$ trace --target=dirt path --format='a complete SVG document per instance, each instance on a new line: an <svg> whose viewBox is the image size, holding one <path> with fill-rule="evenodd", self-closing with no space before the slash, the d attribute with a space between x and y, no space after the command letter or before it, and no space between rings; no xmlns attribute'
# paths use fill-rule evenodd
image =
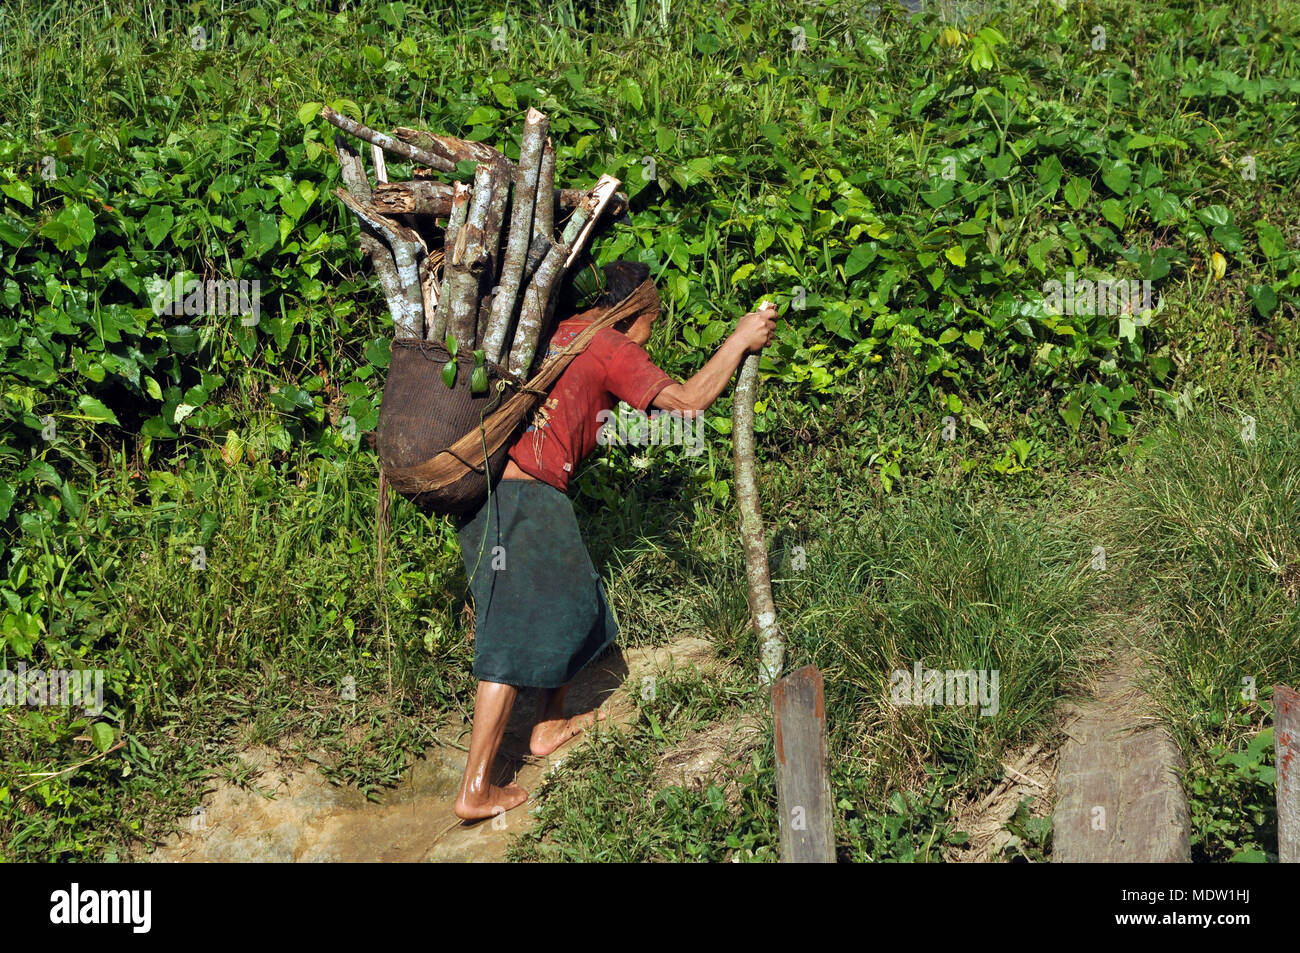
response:
<svg viewBox="0 0 1300 953"><path fill-rule="evenodd" d="M221 781L182 833L151 854L141 852L137 860L155 862L348 862L503 861L510 840L532 825L533 796L543 778L582 742L574 742L547 758L536 759L527 750L536 693L524 691L516 703L498 764L497 784L513 779L531 793L529 803L502 816L467 827L451 812L464 766L464 753L455 746L468 737L468 725L460 725L447 734L447 745L434 747L413 765L406 780L372 803L355 787L333 785L315 769L281 768L272 749L249 749L241 757L256 778L247 786ZM633 691L645 676L660 675L674 667L707 667L712 659L710 642L688 637L663 648L616 651L591 665L571 684L568 705L571 712L607 705L609 730L629 723L635 717L636 705L622 687L627 678Z"/></svg>

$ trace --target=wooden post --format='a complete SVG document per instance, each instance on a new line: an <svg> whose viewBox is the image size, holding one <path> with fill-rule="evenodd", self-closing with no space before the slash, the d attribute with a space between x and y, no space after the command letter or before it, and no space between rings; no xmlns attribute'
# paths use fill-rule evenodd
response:
<svg viewBox="0 0 1300 953"><path fill-rule="evenodd" d="M832 863L836 860L833 830L832 795L827 762L827 737L822 676L816 666L808 665L777 681L771 693L775 740L777 792L780 826L780 860L787 863Z"/></svg>
<svg viewBox="0 0 1300 953"><path fill-rule="evenodd" d="M1273 703L1278 833L1278 858L1280 863L1300 863L1300 694L1286 685L1274 685Z"/></svg>

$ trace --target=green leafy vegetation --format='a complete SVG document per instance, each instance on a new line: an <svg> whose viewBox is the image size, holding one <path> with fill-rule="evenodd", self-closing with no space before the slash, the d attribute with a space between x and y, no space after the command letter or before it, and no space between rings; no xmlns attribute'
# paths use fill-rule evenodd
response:
<svg viewBox="0 0 1300 953"><path fill-rule="evenodd" d="M0 858L114 858L165 833L239 744L327 747L333 776L370 790L389 783L472 694L462 572L451 526L395 503L384 579L376 571L374 428L392 324L333 190L340 183L324 103L381 128L413 124L518 151L514 136L529 105L548 112L564 186L618 175L631 199L629 218L598 235L596 259L648 262L666 305L649 350L677 378L697 370L744 310L769 297L783 312L757 415L763 502L791 664L817 663L827 675L841 858L932 861L960 842L946 804L995 780L1006 752L1053 732L1053 705L1100 655L1102 615L1120 601L1158 619L1161 712L1188 757L1198 857L1213 861L1270 852L1266 687L1297 678L1297 402L1278 402L1295 355L1300 282L1297 121L1299 9L1292 5L979 3L954 22L887 3L529 2L514 5L320 0L154 3L15 0L0 17L0 516L0 666L105 670L105 709L0 708ZM740 673L754 660L734 523L727 401L711 410L704 454L672 446L609 448L575 477L578 512L630 644L664 643L685 630L706 634ZM774 859L777 839L770 751L749 752L730 777L700 791L653 786L653 758L684 731L762 703L743 679L734 696L673 717L645 708L635 730L575 755L544 793L541 825L520 851L542 859ZM888 706L888 673L918 661L936 668L1001 670L1001 714ZM1100 526L1133 569L1132 593L1102 593L1085 570ZM1027 814L1011 821L1019 857L1042 858L1047 836ZM1252 408L1258 436L1244 443L1240 407ZM1261 699L1241 700L1243 676L1255 678Z"/></svg>

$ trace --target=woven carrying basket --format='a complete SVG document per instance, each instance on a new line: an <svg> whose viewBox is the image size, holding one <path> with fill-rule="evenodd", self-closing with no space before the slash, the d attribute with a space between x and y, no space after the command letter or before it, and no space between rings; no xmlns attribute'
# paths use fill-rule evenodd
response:
<svg viewBox="0 0 1300 953"><path fill-rule="evenodd" d="M489 387L486 393L471 394L472 354L459 354L455 386L449 389L442 379L442 370L451 358L443 345L414 338L395 339L382 397L376 439L382 472L387 484L428 512L445 515L466 515L474 512L487 499L489 488L500 477L510 445L558 377L601 330L659 308L659 298L652 281L646 280L627 298L597 316L568 346L546 361L526 384L493 363L487 366Z"/></svg>

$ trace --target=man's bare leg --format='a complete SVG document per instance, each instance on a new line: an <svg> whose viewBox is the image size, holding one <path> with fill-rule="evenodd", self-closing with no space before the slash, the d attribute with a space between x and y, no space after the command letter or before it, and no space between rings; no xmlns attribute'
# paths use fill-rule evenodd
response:
<svg viewBox="0 0 1300 953"><path fill-rule="evenodd" d="M607 712L603 709L583 713L568 718L564 717L564 704L567 686L554 689L540 689L539 695L537 719L531 735L530 750L536 756L548 755L575 737L598 720L606 720Z"/></svg>
<svg viewBox="0 0 1300 953"><path fill-rule="evenodd" d="M527 792L514 782L502 788L491 784L491 772L507 726L510 712L517 694L517 687L496 682L480 681L477 690L467 765L461 789L454 807L457 816L468 821L487 818L519 806L527 800Z"/></svg>

